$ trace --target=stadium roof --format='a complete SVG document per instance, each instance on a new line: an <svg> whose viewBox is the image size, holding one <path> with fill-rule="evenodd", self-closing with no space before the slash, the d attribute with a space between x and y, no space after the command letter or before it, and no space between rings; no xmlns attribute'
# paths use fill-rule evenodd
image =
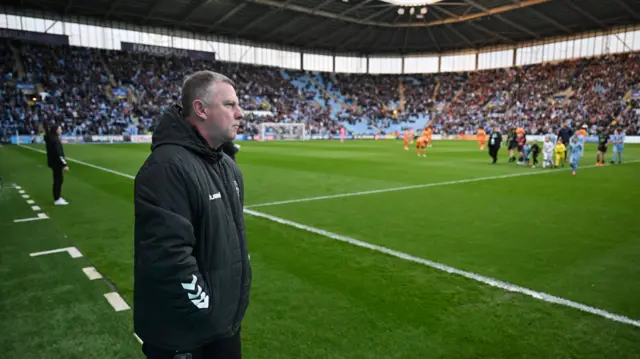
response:
<svg viewBox="0 0 640 359"><path fill-rule="evenodd" d="M554 36L564 36L594 30L601 30L616 26L640 23L640 1L616 0L437 0L410 1L430 4L425 6L405 7L389 4L397 0L117 0L8 0L5 4L57 13L63 15L78 15L148 26L168 27L264 43L336 52L381 53L419 53L442 52L498 45L506 45Z"/></svg>

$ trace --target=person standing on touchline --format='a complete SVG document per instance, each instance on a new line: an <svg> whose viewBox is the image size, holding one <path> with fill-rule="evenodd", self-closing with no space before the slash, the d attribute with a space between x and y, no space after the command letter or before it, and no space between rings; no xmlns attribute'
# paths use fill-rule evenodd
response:
<svg viewBox="0 0 640 359"><path fill-rule="evenodd" d="M60 137L62 130L60 126L56 124L54 124L49 127L48 132L44 138L46 149L48 167L51 168L53 175L53 193L54 205L67 205L70 203L61 197L63 181L64 181L64 173L69 171Z"/></svg>

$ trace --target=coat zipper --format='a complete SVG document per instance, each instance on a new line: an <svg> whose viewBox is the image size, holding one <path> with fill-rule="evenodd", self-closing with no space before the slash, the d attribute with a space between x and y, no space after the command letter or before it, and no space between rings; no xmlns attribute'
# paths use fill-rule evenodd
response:
<svg viewBox="0 0 640 359"><path fill-rule="evenodd" d="M241 254L241 259L242 265L241 272L241 283L240 292L238 300L238 306L232 325L231 330L237 324L244 291L246 271L245 272L246 260L246 256L242 242L242 232L236 219L235 216L232 216L238 238L238 242ZM223 165L219 161L217 164L221 170L225 180L229 179L227 171ZM233 215L234 208L230 208ZM231 207L231 201L229 201L229 206ZM227 191L226 187L224 191ZM227 192L227 198L229 195Z"/></svg>

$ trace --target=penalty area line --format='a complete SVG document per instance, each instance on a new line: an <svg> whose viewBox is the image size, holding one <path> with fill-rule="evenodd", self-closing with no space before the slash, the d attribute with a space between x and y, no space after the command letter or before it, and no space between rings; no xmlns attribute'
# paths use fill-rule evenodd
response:
<svg viewBox="0 0 640 359"><path fill-rule="evenodd" d="M250 215L316 234L332 239L392 256L401 259L460 276L494 287L502 289L506 291L518 293L546 302L565 306L605 318L617 322L631 325L640 328L640 321L629 318L625 316L608 312L604 310L541 292L539 292L496 279L471 272L462 270L440 263L411 255L384 247L366 242L313 227L291 221L264 213L248 209L243 211Z"/></svg>

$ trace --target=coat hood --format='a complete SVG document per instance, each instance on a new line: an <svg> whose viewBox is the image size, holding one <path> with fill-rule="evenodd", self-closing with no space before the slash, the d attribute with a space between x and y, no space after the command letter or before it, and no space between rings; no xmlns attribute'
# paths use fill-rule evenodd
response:
<svg viewBox="0 0 640 359"><path fill-rule="evenodd" d="M221 148L217 149L212 149L196 129L193 125L191 125L183 116L182 109L179 105L175 105L166 110L161 116L152 137L152 141L151 150L153 151L157 148L163 145L177 145L188 149L201 155L219 160L222 156Z"/></svg>

